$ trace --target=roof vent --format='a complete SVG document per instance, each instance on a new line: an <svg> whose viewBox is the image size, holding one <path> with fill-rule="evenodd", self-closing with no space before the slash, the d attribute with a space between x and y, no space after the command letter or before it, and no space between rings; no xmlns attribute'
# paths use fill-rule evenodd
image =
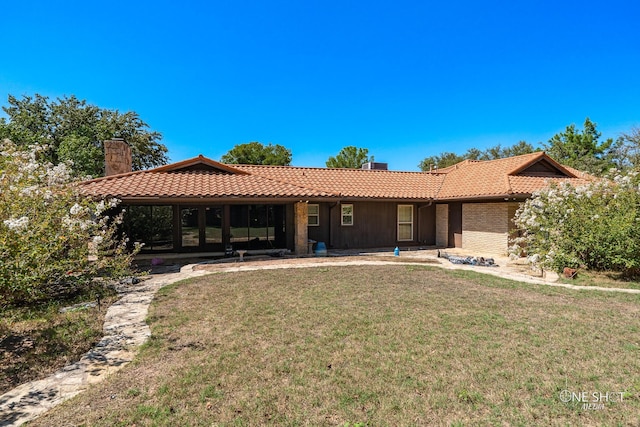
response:
<svg viewBox="0 0 640 427"><path fill-rule="evenodd" d="M364 164L360 167L364 170L388 170L388 165L387 163L373 162L368 162Z"/></svg>

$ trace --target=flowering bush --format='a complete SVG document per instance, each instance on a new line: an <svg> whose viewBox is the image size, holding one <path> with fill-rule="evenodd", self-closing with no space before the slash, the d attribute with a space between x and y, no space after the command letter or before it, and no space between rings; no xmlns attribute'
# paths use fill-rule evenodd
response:
<svg viewBox="0 0 640 427"><path fill-rule="evenodd" d="M35 146L26 151L18 149L11 141L0 141L0 306L25 303L49 297L95 283L98 277L120 277L129 273L130 260L133 254L127 251L126 242L119 234L117 229L121 219L121 214L110 217L108 213L115 210L118 200L93 201L81 196L72 178L70 166L64 163L56 166L38 160L45 148Z"/></svg>
<svg viewBox="0 0 640 427"><path fill-rule="evenodd" d="M520 207L514 219L519 235L512 240L511 255L521 255L525 250L531 263L560 272L564 267L576 268L582 266L596 270L620 271L627 275L637 275L640 271L640 191L638 172L630 172L624 175L611 170L611 175L606 179L598 180L584 186L573 187L568 184L554 185L535 194Z"/></svg>

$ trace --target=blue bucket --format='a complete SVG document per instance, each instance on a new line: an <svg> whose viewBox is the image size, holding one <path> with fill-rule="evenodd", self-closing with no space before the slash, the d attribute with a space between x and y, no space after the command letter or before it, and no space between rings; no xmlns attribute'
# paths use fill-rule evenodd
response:
<svg viewBox="0 0 640 427"><path fill-rule="evenodd" d="M326 246L324 242L318 242L316 247L315 254L320 257L327 256L327 251Z"/></svg>

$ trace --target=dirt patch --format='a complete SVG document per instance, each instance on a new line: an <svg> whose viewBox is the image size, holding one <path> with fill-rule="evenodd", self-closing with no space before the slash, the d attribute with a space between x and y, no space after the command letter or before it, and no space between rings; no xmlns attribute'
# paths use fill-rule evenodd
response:
<svg viewBox="0 0 640 427"><path fill-rule="evenodd" d="M44 378L68 364L76 361L102 338L104 318L107 308L118 298L115 296L103 298L100 307L72 310L62 313L57 306L39 310L22 308L6 311L0 321L0 395L25 382Z"/></svg>
<svg viewBox="0 0 640 427"><path fill-rule="evenodd" d="M426 258L403 258L392 256L377 255L373 256L367 255L351 255L349 256L311 257L280 257L276 258L272 257L245 257L245 261L232 260L224 262L217 261L197 263L193 268L195 270L204 270L209 271L224 270L231 267L256 266L276 266L285 264L290 265L323 264L339 262L354 262L352 263L379 261L404 263L408 262L425 264L440 264L438 260Z"/></svg>

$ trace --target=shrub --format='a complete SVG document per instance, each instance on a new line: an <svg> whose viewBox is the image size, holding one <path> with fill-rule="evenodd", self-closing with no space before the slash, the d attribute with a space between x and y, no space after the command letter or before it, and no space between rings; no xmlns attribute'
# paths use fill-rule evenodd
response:
<svg viewBox="0 0 640 427"><path fill-rule="evenodd" d="M640 190L637 171L622 175L613 171L607 179L598 180L584 186L574 187L567 184L553 185L546 189L535 194L520 207L514 219L519 235L513 239L510 251L514 255L526 250L531 262L542 267L560 271L565 267L576 268L582 266L596 270L620 271L628 276L637 275L640 270Z"/></svg>
<svg viewBox="0 0 640 427"><path fill-rule="evenodd" d="M97 283L99 275L104 280L121 277L128 274L132 253L126 250L126 239L119 235L117 228L122 214L111 216L107 214L116 211L117 199L96 201L82 197L71 173L70 165L63 163L55 166L39 160L45 148L40 146L33 146L28 150L20 150L11 141L0 141L0 306L22 304L53 297L61 293L66 293Z"/></svg>

